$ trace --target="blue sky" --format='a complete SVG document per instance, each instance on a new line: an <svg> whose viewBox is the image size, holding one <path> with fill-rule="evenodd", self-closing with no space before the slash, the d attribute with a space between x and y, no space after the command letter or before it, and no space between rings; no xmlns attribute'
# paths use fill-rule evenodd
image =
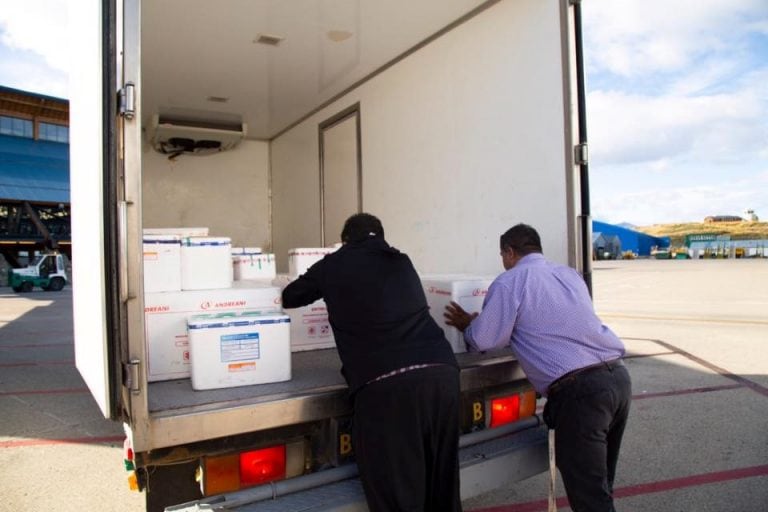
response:
<svg viewBox="0 0 768 512"><path fill-rule="evenodd" d="M661 223L699 221L708 215L739 215L750 207L764 220L768 220L768 0L582 0L587 77L587 97L592 217L612 223L627 222L640 226ZM68 98L67 0L0 0L0 85L59 97Z"/></svg>

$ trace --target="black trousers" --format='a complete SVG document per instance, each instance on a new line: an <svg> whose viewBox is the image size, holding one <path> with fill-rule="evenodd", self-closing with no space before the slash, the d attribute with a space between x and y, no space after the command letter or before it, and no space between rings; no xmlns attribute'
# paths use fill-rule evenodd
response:
<svg viewBox="0 0 768 512"><path fill-rule="evenodd" d="M461 512L458 459L459 417L459 371L452 366L435 366L408 372L368 384L356 393L354 399L353 442L357 463L370 512Z"/></svg>
<svg viewBox="0 0 768 512"><path fill-rule="evenodd" d="M544 411L544 418L548 426L555 429L555 456L572 510L576 512L614 512L613 487L619 453L631 403L631 379L624 365L610 366L606 364L590 369L571 377L549 395Z"/></svg>

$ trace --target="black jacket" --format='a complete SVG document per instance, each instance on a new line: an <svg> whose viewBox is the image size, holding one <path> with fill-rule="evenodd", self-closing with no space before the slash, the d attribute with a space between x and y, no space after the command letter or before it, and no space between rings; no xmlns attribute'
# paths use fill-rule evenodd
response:
<svg viewBox="0 0 768 512"><path fill-rule="evenodd" d="M285 288L282 294L283 308L295 308L310 304L321 297L325 300L336 343L343 366L342 371L353 393L368 381L391 371L412 365L436 363L458 366L452 350L441 329L430 316L421 282L408 256L391 247L381 238L372 238L365 241L345 244L339 250L326 256Z"/></svg>

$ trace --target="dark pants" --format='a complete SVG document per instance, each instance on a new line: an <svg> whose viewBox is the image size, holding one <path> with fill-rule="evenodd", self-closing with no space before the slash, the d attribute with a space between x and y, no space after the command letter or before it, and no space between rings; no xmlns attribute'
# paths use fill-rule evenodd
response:
<svg viewBox="0 0 768 512"><path fill-rule="evenodd" d="M456 368L448 366L437 366L411 371L368 384L356 393L354 400L353 439L355 454L368 505L371 512L460 512L458 456L459 421L459 374Z"/></svg>
<svg viewBox="0 0 768 512"><path fill-rule="evenodd" d="M628 371L623 365L614 366L602 365L570 377L554 391L550 392L543 415L548 426L555 429L555 455L571 507L576 512L613 512L613 486L623 433L626 425L631 399L631 383Z"/></svg>

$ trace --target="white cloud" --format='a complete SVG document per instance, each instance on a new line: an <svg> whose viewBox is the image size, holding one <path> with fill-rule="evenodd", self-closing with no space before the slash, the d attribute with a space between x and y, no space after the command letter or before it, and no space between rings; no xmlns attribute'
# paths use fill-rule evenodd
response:
<svg viewBox="0 0 768 512"><path fill-rule="evenodd" d="M587 56L589 67L596 71L607 71L623 77L641 77L650 72L675 72L692 64L700 56L721 50L729 40L742 37L750 30L765 32L765 18L768 14L768 4L763 0L675 0L673 4L666 0L592 0L584 5L584 28L586 43L590 50Z"/></svg>
<svg viewBox="0 0 768 512"><path fill-rule="evenodd" d="M3 44L11 49L26 50L42 56L51 68L61 71L68 71L69 67L68 39L67 34L67 0L38 0L32 1L0 0L0 38Z"/></svg>
<svg viewBox="0 0 768 512"><path fill-rule="evenodd" d="M666 187L662 184L642 190L595 195L594 200L593 218L613 223L628 222L639 226L677 222L702 221L707 215L739 215L747 208L752 208L761 219L768 218L768 200L763 192L768 180L768 171L745 179L714 186Z"/></svg>
<svg viewBox="0 0 768 512"><path fill-rule="evenodd" d="M607 165L619 163L628 164L653 161L661 159L676 160L695 157L694 153L706 152L706 159L747 159L766 149L768 130L765 119L768 114L765 103L761 104L753 91L693 97L679 96L649 96L616 92L597 91L589 94L588 101L590 152L594 161Z"/></svg>

